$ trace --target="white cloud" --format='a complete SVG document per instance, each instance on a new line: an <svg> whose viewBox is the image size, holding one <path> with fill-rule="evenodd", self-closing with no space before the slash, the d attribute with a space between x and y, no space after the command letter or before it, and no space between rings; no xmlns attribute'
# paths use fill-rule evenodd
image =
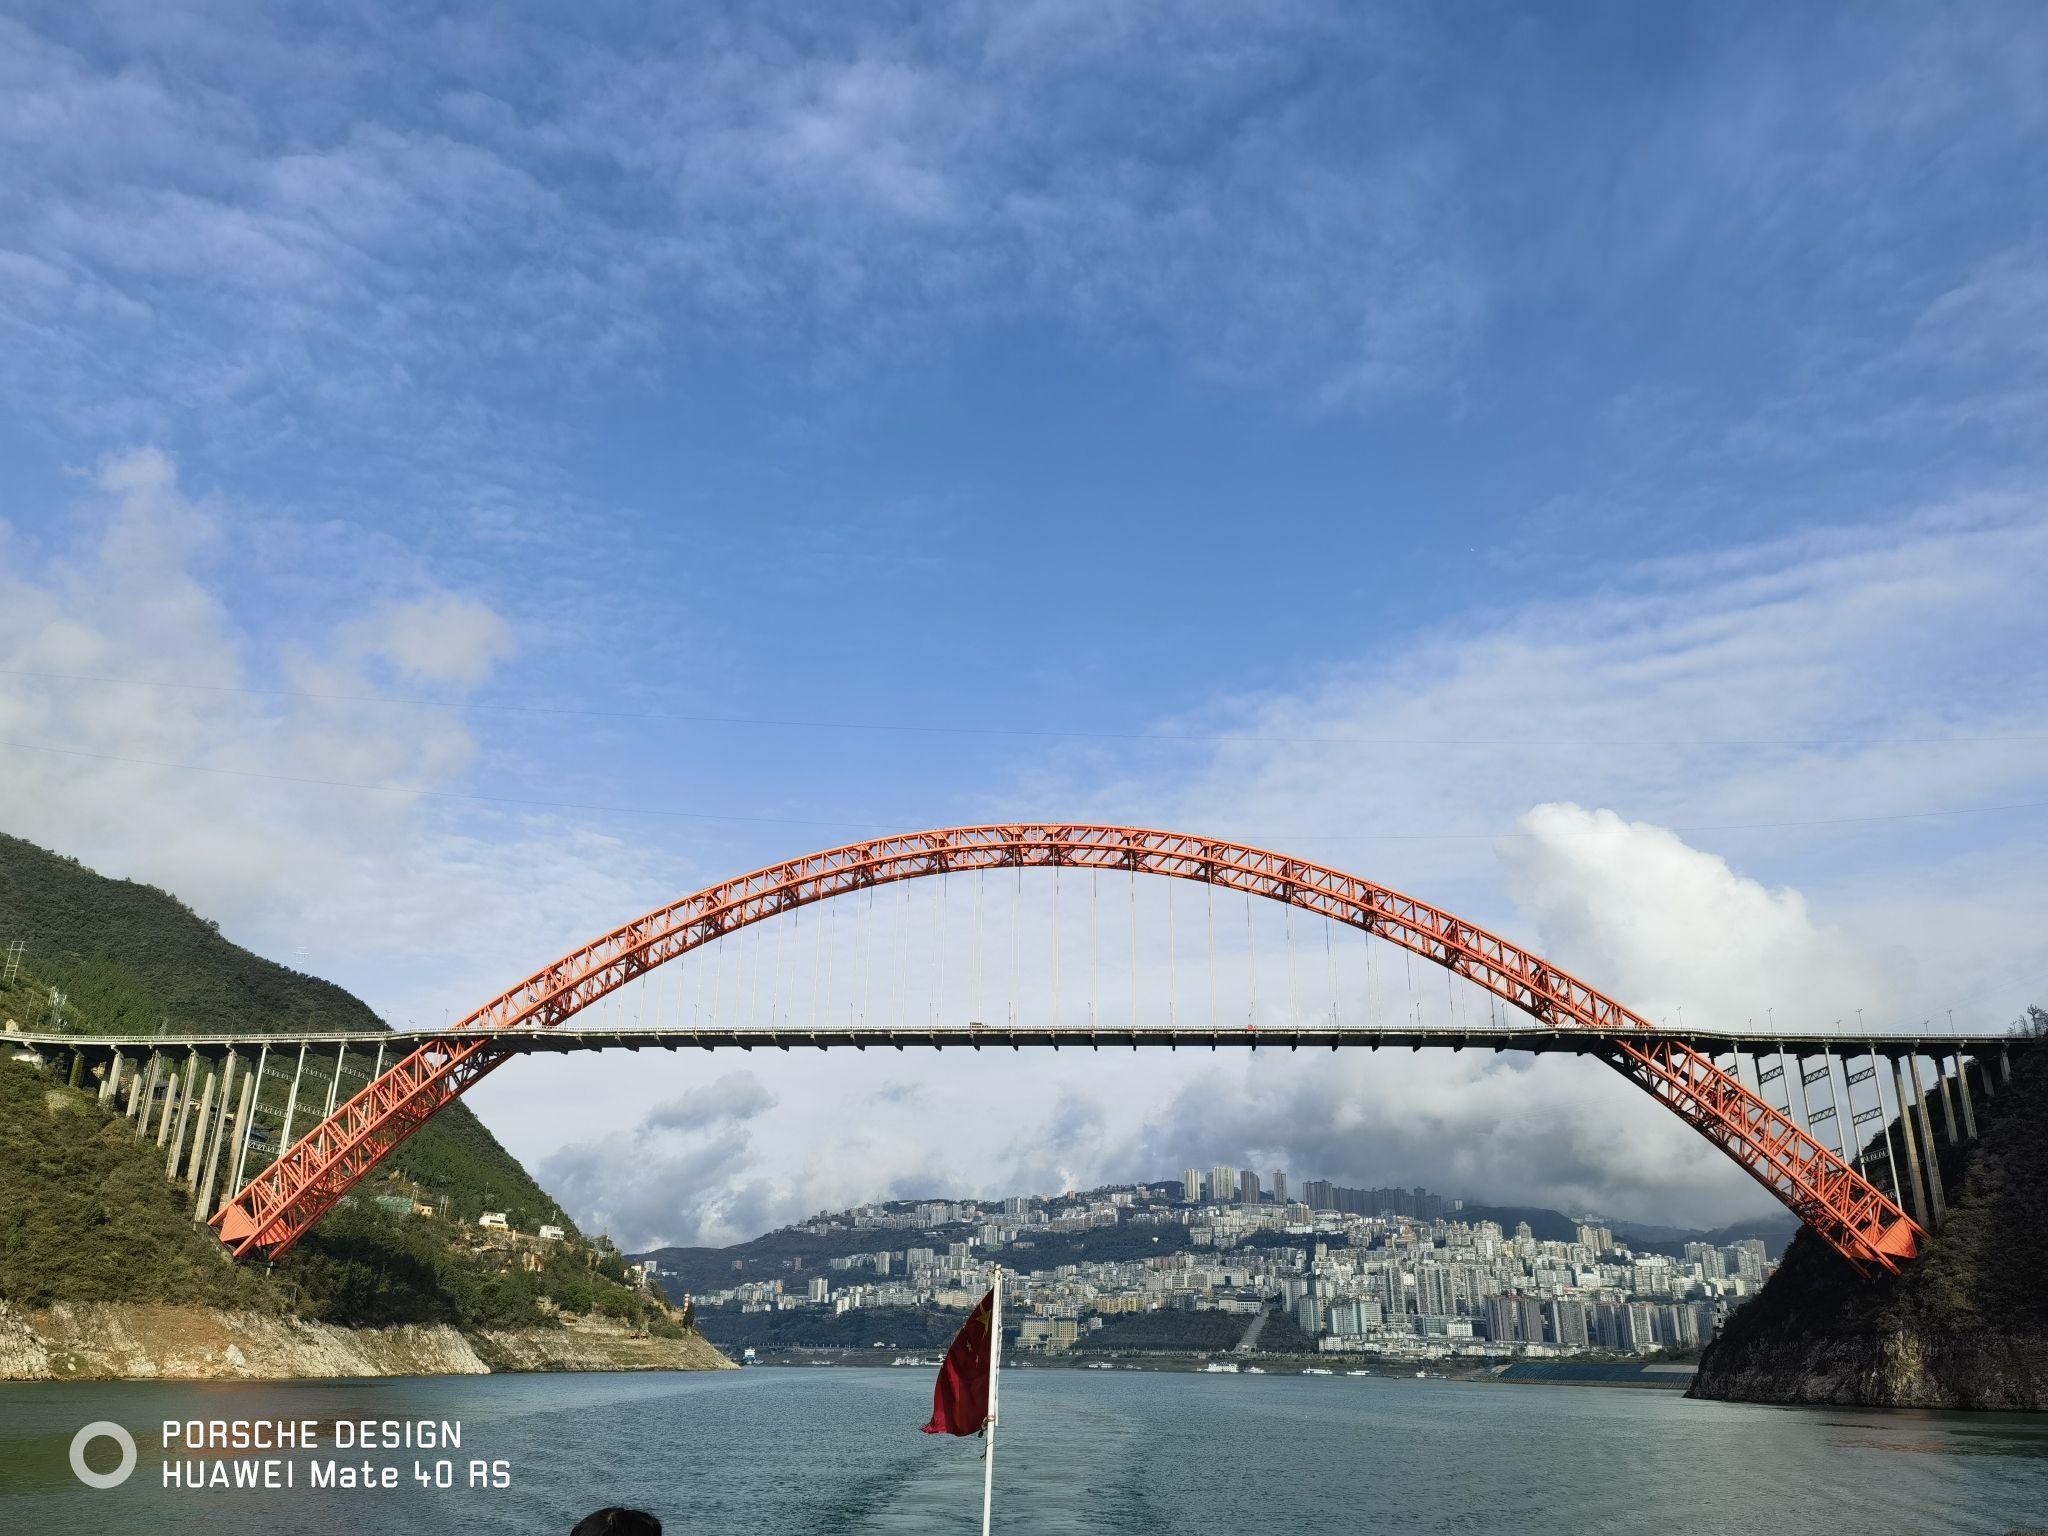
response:
<svg viewBox="0 0 2048 1536"><path fill-rule="evenodd" d="M556 437L520 392L562 390L626 364L678 366L734 337L791 345L796 375L868 370L1025 313L1165 350L1206 371L1314 399L1439 383L1454 366L1483 311L1483 291L1446 184L1456 158L1382 48L1395 25L1384 17L1341 23L1315 6L1247 30L1241 13L1102 20L1007 6L883 23L839 9L797 25L764 18L682 21L625 36L503 28L490 18L446 17L431 48L404 47L368 16L305 36L286 18L163 29L144 16L109 16L101 49L71 47L61 29L4 23L0 53L12 66L0 136L19 172L0 211L0 264L23 279L0 288L0 379L23 405L88 435L181 434L250 454L308 442L371 448L386 476L456 476L478 492L525 479Z"/></svg>
<svg viewBox="0 0 2048 1536"><path fill-rule="evenodd" d="M168 456L146 449L104 462L78 515L78 541L38 570L17 561L0 575L0 828L75 856L105 873L163 885L257 951L349 984L395 1023L429 1024L471 1005L548 955L654 899L680 878L645 849L543 816L514 816L439 798L460 788L478 747L459 711L396 705L362 663L388 657L400 682L427 680L455 689L481 681L510 643L506 623L477 599L443 594L396 607L285 658L282 679L269 674L215 590L220 506L184 493Z"/></svg>
<svg viewBox="0 0 2048 1536"><path fill-rule="evenodd" d="M512 633L506 621L484 604L461 596L442 595L390 605L350 629L347 639L358 655L386 660L403 679L472 687L482 682L515 650Z"/></svg>
<svg viewBox="0 0 2048 1536"><path fill-rule="evenodd" d="M1525 836L1502 844L1506 889L1522 921L1534 929L1544 957L1583 977L1599 977L1598 986L1659 1025L1756 1034L1777 1021L1803 1029L1828 1026L1844 1013L1844 999L1893 997L1899 984L1840 932L1816 925L1805 897L1794 889L1771 890L1732 871L1725 858L1698 850L1664 828L1625 821L1610 811L1553 803L1532 808L1518 824Z"/></svg>

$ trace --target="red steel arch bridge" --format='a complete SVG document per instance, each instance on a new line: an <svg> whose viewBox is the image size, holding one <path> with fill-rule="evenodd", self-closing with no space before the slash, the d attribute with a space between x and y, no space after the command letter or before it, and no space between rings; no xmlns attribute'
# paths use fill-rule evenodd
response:
<svg viewBox="0 0 2048 1536"><path fill-rule="evenodd" d="M1438 1048L1574 1052L1616 1070L1724 1152L1861 1271L1899 1268L1945 1214L1933 1120L1938 1110L1951 1142L1975 1137L1973 1091L1995 1092L2016 1042L2005 1036L1808 1033L1761 1038L1665 1029L1533 953L1443 910L1355 875L1223 839L1099 824L999 824L926 831L850 844L750 872L660 907L573 950L442 1031L382 1034L135 1037L11 1036L22 1052L67 1052L133 1120L167 1152L167 1175L190 1179L195 1205L236 1256L279 1256L413 1131L489 1072L522 1053L596 1049L1224 1049ZM737 931L806 906L889 884L968 871L1072 868L1123 871L1207 884L1303 910L1391 944L1481 988L1527 1018L1521 1027L1454 1029L1375 1025L1205 1028L963 1024L916 1027L586 1029L570 1023L581 1011L663 964ZM271 1084L289 1084L281 1114L261 1102ZM362 1086L344 1096L351 1050ZM276 1156L244 1182L251 1156Z"/></svg>

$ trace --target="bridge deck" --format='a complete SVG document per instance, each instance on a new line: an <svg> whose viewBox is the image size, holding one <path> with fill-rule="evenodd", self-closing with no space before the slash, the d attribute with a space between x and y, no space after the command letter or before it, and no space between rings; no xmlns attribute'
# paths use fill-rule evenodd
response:
<svg viewBox="0 0 2048 1536"><path fill-rule="evenodd" d="M1024 1047L1063 1049L1425 1049L1584 1053L1596 1051L1608 1036L1577 1028L1487 1027L1466 1029L1263 1026L1255 1030L1176 1027L998 1026L664 1029L521 1028L499 1031L94 1035L23 1031L0 1036L0 1043L79 1050L155 1049L209 1053L266 1046L278 1049L382 1046L391 1061L424 1041L490 1036L521 1052L640 1050L1020 1049ZM1768 1036L1671 1031L1631 1033L1630 1037L1676 1040L1705 1053L1774 1054L1778 1052L1944 1056L1959 1051L1972 1055L2014 1045L2013 1036L1890 1033L1855 1038L1831 1033L1790 1033Z"/></svg>

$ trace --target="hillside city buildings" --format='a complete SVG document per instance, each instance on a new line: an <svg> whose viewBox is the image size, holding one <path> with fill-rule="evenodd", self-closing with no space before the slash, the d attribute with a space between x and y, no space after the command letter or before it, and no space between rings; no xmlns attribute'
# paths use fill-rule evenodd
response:
<svg viewBox="0 0 2048 1536"><path fill-rule="evenodd" d="M974 1305L996 1260L1013 1273L1004 1303L1023 1349L1062 1352L1121 1314L1169 1309L1242 1314L1249 1326L1263 1311L1284 1310L1320 1351L1407 1360L1692 1350L1709 1338L1732 1306L1759 1290L1771 1268L1763 1242L1687 1243L1679 1254L1633 1251L1602 1226L1580 1225L1570 1241L1536 1238L1528 1226L1465 1218L1461 1205L1421 1189L1361 1189L1308 1180L1298 1201L1286 1199L1286 1174L1275 1173L1268 1191L1253 1170L1187 1170L1176 1184L1122 1187L1066 1196L866 1206L812 1218L801 1231L836 1238L851 1251L815 1263L821 1272L746 1280L696 1301L746 1311ZM1121 1228L1113 1248L1129 1258L1033 1262L1037 1248L1072 1249L1058 1238ZM1156 1255L1143 1252L1171 1228L1179 1229Z"/></svg>

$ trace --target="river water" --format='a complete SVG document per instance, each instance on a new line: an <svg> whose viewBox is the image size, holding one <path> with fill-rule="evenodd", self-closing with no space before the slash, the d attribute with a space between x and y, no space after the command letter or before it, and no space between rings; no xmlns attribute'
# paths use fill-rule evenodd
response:
<svg viewBox="0 0 2048 1536"><path fill-rule="evenodd" d="M2048 1530L2048 1418L1771 1408L1685 1401L1677 1392L1361 1378L1015 1370L1004 1372L995 1529L1010 1533L1505 1532L1827 1532L1832 1536ZM239 1530L364 1535L566 1532L580 1515L609 1502L649 1508L676 1534L972 1532L980 1514L979 1442L917 1434L929 1405L929 1370L760 1369L707 1375L537 1376L279 1384L24 1384L0 1386L0 1531L146 1536ZM165 1488L162 1420L315 1420L320 1448L277 1455L291 1490ZM87 1489L70 1471L70 1440L85 1423L121 1422L139 1442L135 1473L113 1489ZM459 1420L460 1449L334 1451L336 1421ZM397 1489L307 1489L319 1463L361 1464L397 1469ZM469 1462L500 1463L507 1487L468 1487ZM115 1466L119 1446L103 1439L83 1453L90 1472Z"/></svg>

